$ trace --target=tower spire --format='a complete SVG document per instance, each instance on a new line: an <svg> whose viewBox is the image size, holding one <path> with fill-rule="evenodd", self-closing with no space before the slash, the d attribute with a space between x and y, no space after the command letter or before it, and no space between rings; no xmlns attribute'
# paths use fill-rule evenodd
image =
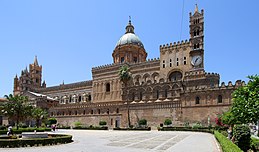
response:
<svg viewBox="0 0 259 152"><path fill-rule="evenodd" d="M196 3L195 5L195 9L194 13L199 12L198 8L198 4Z"/></svg>
<svg viewBox="0 0 259 152"><path fill-rule="evenodd" d="M37 56L36 54L34 61L34 65L38 66Z"/></svg>

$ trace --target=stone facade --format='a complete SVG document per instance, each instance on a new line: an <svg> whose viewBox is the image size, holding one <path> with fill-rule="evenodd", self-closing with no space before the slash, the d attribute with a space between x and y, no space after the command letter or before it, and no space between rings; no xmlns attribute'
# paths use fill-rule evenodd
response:
<svg viewBox="0 0 259 152"><path fill-rule="evenodd" d="M148 125L155 128L161 124L167 118L173 120L174 125L182 125L187 122L191 123L200 122L206 125L213 123L216 116L221 113L227 110L231 104L231 94L237 88L246 84L240 80L233 84L230 81L226 86L224 82L219 86L220 79L220 75L216 73L209 73L204 71L204 10L199 11L197 5L194 12L190 14L190 40L180 41L160 46L160 58L150 59L146 59L147 55L144 46L138 37L134 34L134 28L130 19L126 28L126 32L117 43L112 55L114 63L107 65L92 68L92 80L69 84L62 84L58 86L46 87L45 81L41 86L41 65L35 73L31 69L30 72L23 71L21 77L14 79L14 93L23 93L29 91L46 95L59 102L59 104L49 108L49 114L58 119L59 124L68 125L73 125L77 120L86 125L98 125L100 120L105 120L109 128L118 127L126 127L128 124L128 111L129 109L131 124L136 126L139 119L147 119ZM128 65L132 74L132 78L126 88L119 79L118 71L124 65ZM37 59L30 68L35 70L38 65Z"/></svg>

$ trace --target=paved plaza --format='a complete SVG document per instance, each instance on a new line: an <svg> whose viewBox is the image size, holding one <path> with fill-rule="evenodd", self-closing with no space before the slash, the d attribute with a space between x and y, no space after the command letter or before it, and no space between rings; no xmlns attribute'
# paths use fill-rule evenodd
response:
<svg viewBox="0 0 259 152"><path fill-rule="evenodd" d="M152 131L110 131L76 130L59 130L55 133L64 134L69 134L73 135L74 142L68 144L49 146L36 147L18 148L8 148L6 149L0 148L0 151L13 152L77 152L148 152L152 151L157 152L207 152L220 152L217 141L216 140L213 135L207 133L189 132L178 132L174 131L170 132Z"/></svg>

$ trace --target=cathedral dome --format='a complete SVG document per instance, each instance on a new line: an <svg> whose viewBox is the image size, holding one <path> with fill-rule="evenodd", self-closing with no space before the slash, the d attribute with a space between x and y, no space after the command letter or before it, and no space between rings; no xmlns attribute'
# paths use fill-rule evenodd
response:
<svg viewBox="0 0 259 152"><path fill-rule="evenodd" d="M116 45L116 47L119 46L127 44L134 44L139 46L144 47L142 42L141 41L138 36L133 33L127 33L123 35L119 40Z"/></svg>
<svg viewBox="0 0 259 152"><path fill-rule="evenodd" d="M131 20L129 20L129 22L127 26L126 27L126 31L125 33L119 40L116 44L115 48L112 55L113 57L114 63L121 63L125 62L130 63L137 63L146 61L147 54L146 52L143 44L139 38L134 32L134 27L131 23Z"/></svg>

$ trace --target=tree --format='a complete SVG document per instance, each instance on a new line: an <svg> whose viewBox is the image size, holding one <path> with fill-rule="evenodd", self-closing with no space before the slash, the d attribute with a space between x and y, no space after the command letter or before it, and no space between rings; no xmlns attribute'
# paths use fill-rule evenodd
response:
<svg viewBox="0 0 259 152"><path fill-rule="evenodd" d="M119 71L119 75L120 81L122 81L124 85L126 91L129 80L130 82L131 76L131 75L129 67L125 65L121 66L123 67L120 67ZM131 126L130 119L129 104L128 97L126 97L127 103L127 107L128 123L128 127L129 127ZM127 96L127 93L126 94Z"/></svg>
<svg viewBox="0 0 259 152"><path fill-rule="evenodd" d="M36 125L38 129L39 128L41 121L47 118L48 114L47 111L44 110L38 107L34 108L33 107L32 114L32 118L36 121Z"/></svg>
<svg viewBox="0 0 259 152"><path fill-rule="evenodd" d="M231 111L231 110L228 111L223 113L220 117L221 120L223 124L225 124L233 127L234 124L237 124L237 121L235 117Z"/></svg>
<svg viewBox="0 0 259 152"><path fill-rule="evenodd" d="M259 119L259 76L257 75L253 75L255 76L248 76L248 77L250 80L246 86L239 87L238 89L234 91L233 96L233 102L231 110L231 112L238 122L241 123L245 124L248 123L256 123Z"/></svg>
<svg viewBox="0 0 259 152"><path fill-rule="evenodd" d="M31 115L31 111L33 107L28 103L28 97L17 95L13 96L11 93L8 97L8 95L5 95L5 97L8 101L3 104L2 106L1 113L8 117L10 121L11 120L16 121L16 124L18 130L19 128L19 122L25 120L27 117Z"/></svg>

